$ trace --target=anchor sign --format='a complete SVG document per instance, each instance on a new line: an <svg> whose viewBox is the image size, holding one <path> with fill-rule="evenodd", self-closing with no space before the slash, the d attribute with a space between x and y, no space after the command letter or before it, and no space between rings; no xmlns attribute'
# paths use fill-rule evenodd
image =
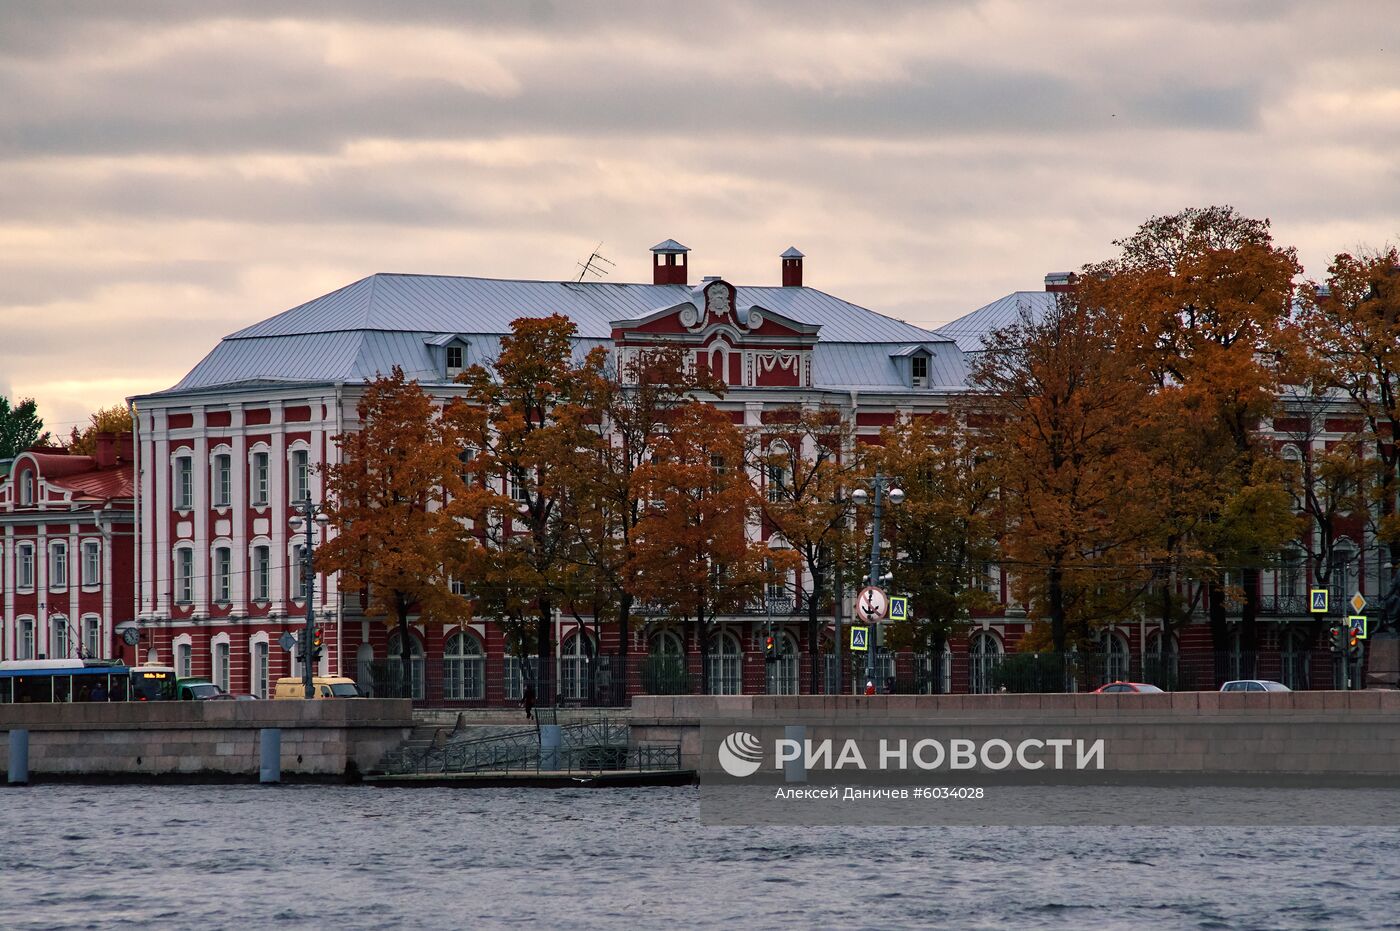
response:
<svg viewBox="0 0 1400 931"><path fill-rule="evenodd" d="M884 590L874 586L868 586L859 592L856 601L856 613L859 618L867 623L879 621L888 615L889 599Z"/></svg>
<svg viewBox="0 0 1400 931"><path fill-rule="evenodd" d="M868 627L851 627L851 637L850 648L852 652L864 651L868 651Z"/></svg>

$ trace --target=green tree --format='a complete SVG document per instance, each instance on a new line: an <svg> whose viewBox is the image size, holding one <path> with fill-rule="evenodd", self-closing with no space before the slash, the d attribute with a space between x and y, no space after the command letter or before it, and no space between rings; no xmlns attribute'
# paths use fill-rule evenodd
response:
<svg viewBox="0 0 1400 931"><path fill-rule="evenodd" d="M37 414L37 404L33 398L22 399L13 408L8 398L0 396L0 459L10 459L35 446L47 444L51 439L51 434L43 430L43 421Z"/></svg>

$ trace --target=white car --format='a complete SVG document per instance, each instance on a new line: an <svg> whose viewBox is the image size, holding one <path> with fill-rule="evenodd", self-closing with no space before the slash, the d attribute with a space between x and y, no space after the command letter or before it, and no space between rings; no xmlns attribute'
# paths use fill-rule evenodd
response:
<svg viewBox="0 0 1400 931"><path fill-rule="evenodd" d="M1290 692L1290 688L1283 684L1272 680L1234 680L1223 683L1220 692Z"/></svg>

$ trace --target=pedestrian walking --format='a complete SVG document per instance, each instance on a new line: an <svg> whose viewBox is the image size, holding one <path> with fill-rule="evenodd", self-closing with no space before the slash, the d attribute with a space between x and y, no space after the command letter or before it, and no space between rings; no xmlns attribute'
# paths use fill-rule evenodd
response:
<svg viewBox="0 0 1400 931"><path fill-rule="evenodd" d="M528 721L533 719L533 711L535 703L535 692L533 684L526 683L523 691L522 702L526 715Z"/></svg>

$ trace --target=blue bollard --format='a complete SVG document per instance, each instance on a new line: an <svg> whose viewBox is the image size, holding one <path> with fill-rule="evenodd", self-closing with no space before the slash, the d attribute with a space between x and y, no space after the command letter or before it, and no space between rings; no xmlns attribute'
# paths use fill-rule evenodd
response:
<svg viewBox="0 0 1400 931"><path fill-rule="evenodd" d="M29 768L28 760L29 738L29 731L21 729L9 731L8 783L12 785L24 785L28 784Z"/></svg>
<svg viewBox="0 0 1400 931"><path fill-rule="evenodd" d="M560 767L560 750L562 742L562 733L561 726L557 724L540 725L540 763L539 767L541 771L558 771Z"/></svg>
<svg viewBox="0 0 1400 931"><path fill-rule="evenodd" d="M275 784L280 783L281 771L281 730L277 728L265 728L259 730L260 784Z"/></svg>
<svg viewBox="0 0 1400 931"><path fill-rule="evenodd" d="M788 783L807 783L807 772L804 759L800 756L796 759L785 761L784 766L784 780ZM784 739L797 741L799 745L805 747L806 729L804 725L784 725Z"/></svg>

